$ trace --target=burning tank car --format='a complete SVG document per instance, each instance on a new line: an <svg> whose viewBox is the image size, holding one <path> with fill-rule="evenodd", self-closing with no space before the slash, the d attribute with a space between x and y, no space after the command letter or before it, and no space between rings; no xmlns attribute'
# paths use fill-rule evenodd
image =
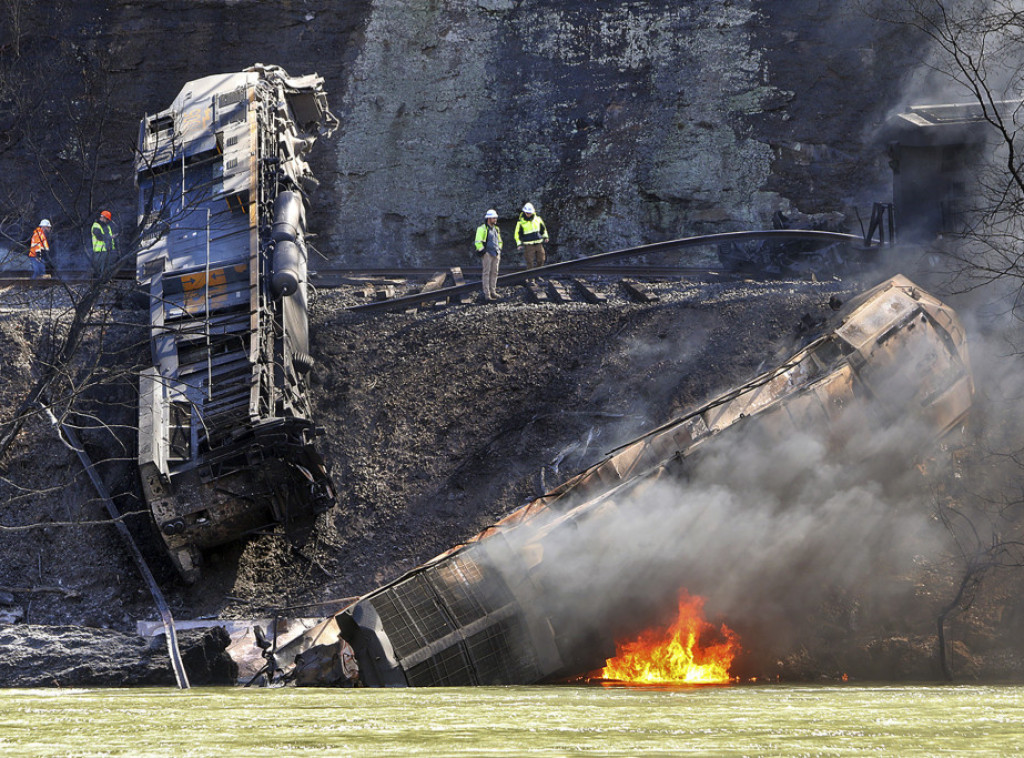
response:
<svg viewBox="0 0 1024 758"><path fill-rule="evenodd" d="M138 458L145 497L176 567L188 582L200 575L201 551L271 525L307 518L332 506L334 491L324 464L314 445L315 432L306 386L313 360L309 353L305 196L317 186L305 158L318 136L329 136L339 123L329 110L321 76L291 77L279 67L258 64L241 72L210 76L186 84L169 109L141 121L137 156L138 221L143 237L137 257L137 279L150 295L152 366L141 373Z"/></svg>
<svg viewBox="0 0 1024 758"><path fill-rule="evenodd" d="M629 566L630 577L614 576L637 590L603 597L608 586L591 571L583 581L596 582L602 608L591 607L595 594L571 583L557 557L587 555L595 549L586 536L610 523L642 522L647 496L657 482L686 476L688 464L723 435L723 442L737 441L737 433L771 447L811 429L822 431L834 460L855 459L862 452L843 450L852 431L878 433L902 423L915 428L917 447L906 452L917 460L930 446L960 428L972 404L973 388L964 330L953 310L899 275L859 297L834 316L823 333L777 367L621 447L601 461L462 544L372 592L280 648L266 653L271 680L309 685L444 686L527 684L576 676L601 668L620 635L632 637L645 627L643 603L675 602L678 585L657 587L649 567L662 556L649 554L643 539L617 541L615 566ZM660 583L686 581L671 571Z"/></svg>

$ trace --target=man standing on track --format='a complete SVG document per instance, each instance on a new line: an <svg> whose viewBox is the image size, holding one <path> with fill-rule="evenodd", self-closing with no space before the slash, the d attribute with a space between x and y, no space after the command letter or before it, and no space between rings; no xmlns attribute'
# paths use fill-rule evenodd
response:
<svg viewBox="0 0 1024 758"><path fill-rule="evenodd" d="M524 252L527 269L544 265L546 257L545 249L543 243L549 242L548 232L544 221L536 213L533 205L528 202L523 206L514 234L515 241L519 252Z"/></svg>
<svg viewBox="0 0 1024 758"><path fill-rule="evenodd" d="M481 259L482 269L482 296L485 301L493 301L497 299L496 287L502 246L500 231L497 225L498 213L490 208L485 215L485 223L478 227L475 239L475 246L477 254Z"/></svg>

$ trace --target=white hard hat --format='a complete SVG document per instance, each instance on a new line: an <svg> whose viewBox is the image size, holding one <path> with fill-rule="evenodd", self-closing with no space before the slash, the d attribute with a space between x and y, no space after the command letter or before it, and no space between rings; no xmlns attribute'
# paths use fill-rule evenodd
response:
<svg viewBox="0 0 1024 758"><path fill-rule="evenodd" d="M493 209L488 209L485 214L485 219L498 218L497 212Z"/></svg>
<svg viewBox="0 0 1024 758"><path fill-rule="evenodd" d="M522 210L524 213L531 214L535 213L534 205L528 202L523 206Z"/></svg>
<svg viewBox="0 0 1024 758"><path fill-rule="evenodd" d="M42 227L51 227L51 222L47 219L42 219L42 220L39 225Z"/></svg>

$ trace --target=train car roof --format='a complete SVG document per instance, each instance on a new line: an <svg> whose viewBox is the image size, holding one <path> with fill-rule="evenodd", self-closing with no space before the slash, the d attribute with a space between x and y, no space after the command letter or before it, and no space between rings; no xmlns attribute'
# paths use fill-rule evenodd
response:
<svg viewBox="0 0 1024 758"><path fill-rule="evenodd" d="M1024 100L995 101L987 112L979 103L930 104L909 106L907 111L892 116L883 127L883 136L886 141L897 141L904 145L921 147L983 142L991 137L989 118L999 118L1011 120L1024 104Z"/></svg>
<svg viewBox="0 0 1024 758"><path fill-rule="evenodd" d="M232 73L211 75L187 83L178 94L168 110L183 110L187 108L193 103L203 101L219 93L233 91L243 86L254 82L259 78L259 74L255 72L236 72Z"/></svg>

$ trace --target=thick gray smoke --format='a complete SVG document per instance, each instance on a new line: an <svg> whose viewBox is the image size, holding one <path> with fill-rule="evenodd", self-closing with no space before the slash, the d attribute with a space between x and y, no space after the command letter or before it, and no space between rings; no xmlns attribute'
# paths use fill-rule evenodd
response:
<svg viewBox="0 0 1024 758"><path fill-rule="evenodd" d="M582 518L540 535L525 527L506 535L510 543L535 556L542 545L543 560L531 570L539 599L560 637L563 653L577 640L581 649L596 636L603 645L656 623L665 624L681 588L706 597L706 611L735 627L762 636L755 642L766 649L792 647L807 630L800 623L825 624L824 606L837 596L847 599L839 635L858 631L858 612L874 613L875 628L901 629L900 606L912 600L920 566L946 561L955 583L957 570L950 530L936 519L937 503L921 464L937 475L948 462L931 429L923 426L912 401L917 356L906 356L907 373L885 390L884 409L867 400L829 428L802 428L779 438L753 421L725 431L699 453L655 480L615 493ZM1016 344L1020 322L988 315L983 329L990 339L972 343L979 392L972 444L1006 453L1014 450L1019 401L1024 392ZM923 48L921 74L910 80L893 114L912 104L972 101L939 49ZM985 52L1001 57L987 62L988 83L997 98L1020 96L1021 46L991 46ZM973 538L983 544L989 529L1004 528L978 507L971 513ZM1007 301L981 294L987 304L1005 302L1008 316L1020 304L1019 282L1009 282ZM973 3L950 6L977 16L995 4ZM939 595L924 612L933 614L950 598ZM920 635L933 632L934 614L927 628L915 629ZM1001 502L1000 493L989 493L993 504ZM1009 249L1020 250L1017 235Z"/></svg>
<svg viewBox="0 0 1024 758"><path fill-rule="evenodd" d="M929 640L941 608L952 600L969 561L1000 540L1015 542L1024 537L1024 509L1020 496L1020 450L1024 449L1024 379L1019 320L1013 315L1016 285L1006 280L1001 291L991 286L953 300L968 327L976 393L967 432L959 428L941 441L920 414L920 376L928 356L905 354L887 385L874 387L878 400L864 399L827 427L789 429L783 434L754 417L724 431L692 456L586 507L584 516L536 530L527 525L505 535L529 569L538 611L550 618L565 656L579 655L577 671L596 668L615 643L653 626L668 626L681 589L705 597L708 619L737 629L744 647L762 656L754 665L767 665L806 646L838 653L889 635Z"/></svg>
<svg viewBox="0 0 1024 758"><path fill-rule="evenodd" d="M531 573L542 603L561 639L578 641L581 650L597 637L608 655L611 642L666 621L682 588L706 598L706 611L737 628L777 637L757 641L764 647L792 644L796 621L817 615L824 600L836 593L855 593L861 605L890 601L899 588L894 578L909 572L917 555L935 555L943 535L931 518L933 507L929 490L916 464L927 455L936 455L934 432L923 425L911 406L899 407L910 393L891 386L884 409L867 404L849 408L844 418L824 429L796 429L780 438L754 420L728 428L682 465L674 465L662 476L616 493L582 517L538 536L527 525L505 536L525 555L543 545L543 560Z"/></svg>

